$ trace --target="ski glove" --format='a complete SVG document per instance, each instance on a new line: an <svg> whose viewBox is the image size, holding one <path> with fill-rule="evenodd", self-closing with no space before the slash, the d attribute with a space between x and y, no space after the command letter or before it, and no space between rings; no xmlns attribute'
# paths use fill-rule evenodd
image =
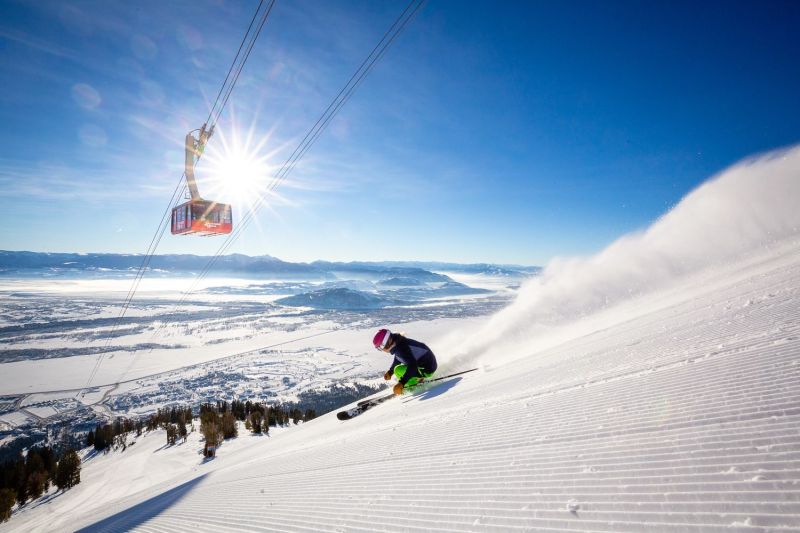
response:
<svg viewBox="0 0 800 533"><path fill-rule="evenodd" d="M393 375L393 372L391 371L387 371L384 375L384 379L386 380L390 380Z"/></svg>
<svg viewBox="0 0 800 533"><path fill-rule="evenodd" d="M399 395L402 394L404 387L405 386L401 383L398 383L394 386L393 391L395 395Z"/></svg>

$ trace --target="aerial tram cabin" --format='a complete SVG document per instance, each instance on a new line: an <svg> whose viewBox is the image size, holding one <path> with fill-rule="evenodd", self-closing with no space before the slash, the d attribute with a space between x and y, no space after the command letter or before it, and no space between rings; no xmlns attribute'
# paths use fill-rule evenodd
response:
<svg viewBox="0 0 800 533"><path fill-rule="evenodd" d="M232 233L232 213L230 204L222 204L205 200L191 200L172 209L171 233L175 235L195 234L205 236Z"/></svg>
<svg viewBox="0 0 800 533"><path fill-rule="evenodd" d="M199 193L194 174L194 168L196 161L202 153L208 140L213 132L213 127L207 132L205 123L199 131L199 138L195 139L191 131L187 134L185 142L185 174L191 198L189 201L177 206L172 209L171 230L172 235L184 235L193 234L203 236L209 236L227 234L232 232L232 211L230 205L203 199Z"/></svg>

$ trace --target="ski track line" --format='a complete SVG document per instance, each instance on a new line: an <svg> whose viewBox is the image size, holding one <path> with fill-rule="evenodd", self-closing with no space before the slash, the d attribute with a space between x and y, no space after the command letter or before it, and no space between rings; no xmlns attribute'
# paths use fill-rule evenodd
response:
<svg viewBox="0 0 800 533"><path fill-rule="evenodd" d="M755 414L756 412L756 417L761 416L765 416L765 414L770 414L756 409ZM549 422L544 425L551 429L549 436L552 440L552 428ZM591 430L591 434L596 435L598 431L594 430ZM660 424L661 429L665 429L663 424L664 423ZM507 444L511 444L507 438L505 442ZM530 438L526 436L524 440L530 440ZM680 427L680 424L672 424L676 425ZM712 410L713 413L717 411ZM742 418L741 413L740 414L740 418ZM687 435L684 435L685 438ZM608 428L606 428L609 432ZM749 406L752 407L752 405ZM510 416L512 415L507 415Z"/></svg>

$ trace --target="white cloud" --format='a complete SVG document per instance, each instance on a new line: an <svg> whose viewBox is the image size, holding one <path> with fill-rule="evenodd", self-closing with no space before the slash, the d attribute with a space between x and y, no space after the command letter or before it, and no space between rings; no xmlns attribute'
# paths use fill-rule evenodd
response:
<svg viewBox="0 0 800 533"><path fill-rule="evenodd" d="M81 107L88 110L94 109L98 107L102 101L100 93L94 88L88 84L84 83L79 83L72 86L71 93L73 100Z"/></svg>

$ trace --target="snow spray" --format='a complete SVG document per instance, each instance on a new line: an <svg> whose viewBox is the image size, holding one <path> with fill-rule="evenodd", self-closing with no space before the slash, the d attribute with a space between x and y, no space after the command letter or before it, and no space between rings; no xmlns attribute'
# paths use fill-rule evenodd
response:
<svg viewBox="0 0 800 533"><path fill-rule="evenodd" d="M441 354L451 368L485 362L499 363L505 360L532 354L576 336L575 323L628 300L668 288L687 276L755 254L763 249L800 236L800 145L745 159L714 176L685 196L678 204L645 230L625 235L594 256L579 258L555 258L547 264L541 275L523 285L515 301L457 344L458 352Z"/></svg>

